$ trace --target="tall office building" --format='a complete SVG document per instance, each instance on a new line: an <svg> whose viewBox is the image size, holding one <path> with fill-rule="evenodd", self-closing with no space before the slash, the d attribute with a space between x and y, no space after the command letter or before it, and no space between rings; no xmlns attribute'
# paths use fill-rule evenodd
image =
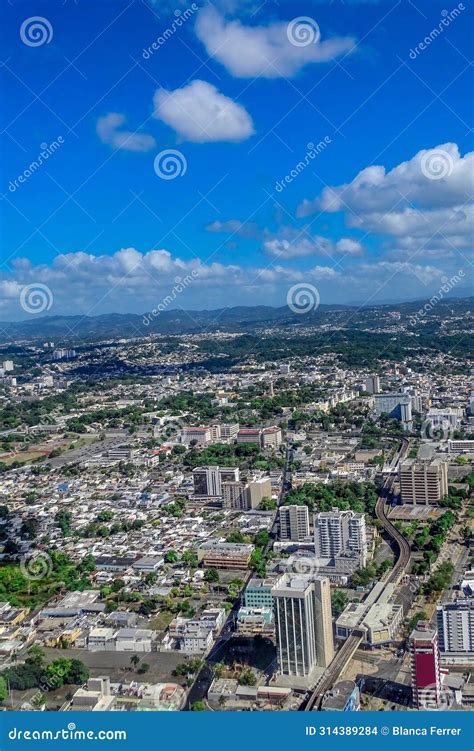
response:
<svg viewBox="0 0 474 751"><path fill-rule="evenodd" d="M309 535L309 511L307 506L291 505L279 507L280 539L283 541L291 541L300 542Z"/></svg>
<svg viewBox="0 0 474 751"><path fill-rule="evenodd" d="M462 598L456 601L443 604L437 606L437 622L439 643L440 651L444 653L455 653L474 658L474 598Z"/></svg>
<svg viewBox="0 0 474 751"><path fill-rule="evenodd" d="M329 579L325 577L307 577L285 574L278 582L272 590L274 602L277 648L279 671L284 677L310 680L316 666L327 668L334 656L334 649L330 589Z"/></svg>
<svg viewBox="0 0 474 751"><path fill-rule="evenodd" d="M380 380L379 376L375 375L376 376L370 376L366 379L365 386L365 391L371 394L376 394L380 392Z"/></svg>
<svg viewBox="0 0 474 751"><path fill-rule="evenodd" d="M235 468L214 466L207 467L198 467L193 470L194 496L204 498L222 498L222 482L239 482L239 469Z"/></svg>
<svg viewBox="0 0 474 751"><path fill-rule="evenodd" d="M399 472L402 503L408 503L420 505L436 504L448 494L448 471L447 464L441 457L432 461L428 460L407 459L401 463Z"/></svg>
<svg viewBox="0 0 474 751"><path fill-rule="evenodd" d="M367 560L366 525L364 514L351 511L334 510L330 512L320 512L315 515L314 523L315 535L315 554L317 559L327 561L343 558L354 558L357 567L365 567Z"/></svg>
<svg viewBox="0 0 474 751"><path fill-rule="evenodd" d="M429 627L429 623L419 622L416 629L411 633L410 640L411 664L411 676L413 705L419 709L427 709L439 706L441 702L441 690L440 657L437 632Z"/></svg>

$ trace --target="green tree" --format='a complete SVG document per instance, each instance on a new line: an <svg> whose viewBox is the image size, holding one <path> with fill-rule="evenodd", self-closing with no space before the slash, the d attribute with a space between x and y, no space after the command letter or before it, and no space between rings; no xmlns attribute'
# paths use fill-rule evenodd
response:
<svg viewBox="0 0 474 751"><path fill-rule="evenodd" d="M37 644L33 644L28 651L26 661L27 662L32 664L41 666L43 664L45 656L44 650Z"/></svg>
<svg viewBox="0 0 474 751"><path fill-rule="evenodd" d="M211 568L206 570L204 576L204 580L209 583L215 583L219 582L219 575L218 571L214 568Z"/></svg>
<svg viewBox="0 0 474 751"><path fill-rule="evenodd" d="M198 565L198 558L197 553L193 550L186 550L182 556L182 561L187 565L192 568L196 568Z"/></svg>
<svg viewBox="0 0 474 751"><path fill-rule="evenodd" d="M7 685L4 677L0 675L0 702L3 702L7 696L8 691L7 690Z"/></svg>
<svg viewBox="0 0 474 751"><path fill-rule="evenodd" d="M205 711L206 707L204 701L200 700L195 702L191 705L191 711Z"/></svg>
<svg viewBox="0 0 474 751"><path fill-rule="evenodd" d="M332 611L333 617L337 618L341 614L345 608L348 602L348 595L344 590L340 589L336 589L332 591L331 597Z"/></svg>
<svg viewBox="0 0 474 751"><path fill-rule="evenodd" d="M179 556L177 552L174 550L171 550L167 551L164 557L164 561L171 564L175 563L179 560Z"/></svg>

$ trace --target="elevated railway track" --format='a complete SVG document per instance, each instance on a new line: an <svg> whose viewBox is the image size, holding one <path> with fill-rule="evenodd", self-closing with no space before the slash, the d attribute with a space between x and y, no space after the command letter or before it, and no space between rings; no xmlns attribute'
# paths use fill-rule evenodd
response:
<svg viewBox="0 0 474 751"><path fill-rule="evenodd" d="M410 559L410 547L409 543L389 519L387 513L387 500L393 488L395 476L390 474L385 481L381 489L375 510L376 516L380 522L385 532L392 541L398 553L395 565L384 580L385 585L398 585L401 579L406 572ZM333 686L352 658L357 650L361 645L365 635L364 631L355 629L350 636L346 639L317 684L305 707L305 711L317 710L325 693ZM409 445L408 439L404 438L397 455L395 463L397 467L408 451Z"/></svg>

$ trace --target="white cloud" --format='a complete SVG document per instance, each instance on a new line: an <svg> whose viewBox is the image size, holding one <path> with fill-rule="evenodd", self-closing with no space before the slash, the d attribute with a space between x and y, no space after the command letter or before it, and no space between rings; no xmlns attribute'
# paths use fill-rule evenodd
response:
<svg viewBox="0 0 474 751"><path fill-rule="evenodd" d="M113 112L99 118L96 125L96 131L102 142L113 147L115 149L121 149L136 152L147 152L156 147L156 142L153 136L148 134L129 131L118 129L125 123L126 119L124 115L120 113Z"/></svg>
<svg viewBox="0 0 474 751"><path fill-rule="evenodd" d="M362 256L364 252L363 246L357 241L350 238L342 238L335 244L335 250L338 254L356 257L357 256Z"/></svg>
<svg viewBox="0 0 474 751"><path fill-rule="evenodd" d="M343 271L323 263L303 269L271 264L266 268L244 267L239 264L207 263L197 258L186 260L174 256L166 249L155 249L145 253L130 247L121 249L112 255L94 255L80 251L57 256L51 264L35 264L23 258L13 261L11 272L0 272L0 309L3 320L28 318L20 304L20 293L25 285L45 285L50 289L53 302L48 314L71 314L94 315L111 312L145 312L154 308L165 299L171 300L169 308L199 309L224 307L231 305L255 305L263 296L267 304L283 305L290 284L308 281L317 285L323 303L344 302L385 301L389 290L391 299L427 296L438 289L441 277L453 275L461 268L468 270L456 258L452 264L427 265L397 260L385 260L372 263L351 260ZM175 286L186 279L190 282L173 297ZM466 283L463 289L458 288L459 294L470 294Z"/></svg>
<svg viewBox="0 0 474 751"><path fill-rule="evenodd" d="M358 267L357 274L360 277L368 277L372 279L377 278L379 284L392 282L392 277L400 277L411 278L412 282L420 282L424 285L428 285L440 279L444 276L444 271L436 267L401 261L380 261L373 264L364 264ZM406 293L404 289L399 296L403 298ZM399 278L396 283L401 283Z"/></svg>
<svg viewBox="0 0 474 751"><path fill-rule="evenodd" d="M294 75L307 64L314 63L328 62L353 49L356 41L351 37L336 37L303 46L295 46L289 41L287 33L288 22L277 22L264 26L245 26L238 20L227 21L216 9L207 6L199 13L196 24L196 34L206 48L208 54L223 64L232 75L243 78L251 78L259 76L269 78L288 77Z"/></svg>
<svg viewBox="0 0 474 751"><path fill-rule="evenodd" d="M364 250L361 244L357 241L350 238L342 238L336 242L321 236L316 236L312 237L304 235L304 230L300 231L286 229L284 234L295 234L291 240L286 237L276 237L266 240L263 244L264 250L271 256L283 259L289 259L314 255L331 257L339 255L355 257L363 255Z"/></svg>
<svg viewBox="0 0 474 751"><path fill-rule="evenodd" d="M474 184L474 151L461 156L457 144L445 143L431 149L420 150L411 160L403 162L387 172L383 166L375 165L362 169L351 182L338 186L325 188L318 198L303 201L297 211L298 216L304 217L316 212L345 212L347 225L369 233L385 236L385 248L393 259L399 251L399 258L443 258L443 248L447 257L457 250L471 249L474 230L474 204L472 200Z"/></svg>
<svg viewBox="0 0 474 751"><path fill-rule="evenodd" d="M472 236L474 221L474 205L470 205L430 210L421 210L410 208L405 208L401 211L373 212L362 214L350 214L347 219L350 226L382 234L388 234L400 237L410 236L415 237L432 236L436 233L440 232L446 236L453 235Z"/></svg>
<svg viewBox="0 0 474 751"><path fill-rule="evenodd" d="M324 189L320 197L312 200L306 199L298 209L298 216L307 216L318 211L334 212L344 210L355 213L398 211L403 207L414 205L422 209L429 209L453 207L464 203L472 197L474 169L474 152L469 152L462 158L456 143L444 143L432 149L420 150L413 158L398 165L390 171L379 165L370 166L360 171L350 183ZM435 171L429 172L430 163L436 169L436 158L446 173L445 177L437 180Z"/></svg>
<svg viewBox="0 0 474 751"><path fill-rule="evenodd" d="M255 132L252 120L245 108L219 92L216 87L209 83L201 80L195 80L182 88L171 91L161 89L157 90L154 96L155 116L174 129L182 139L198 143L221 141L234 142L240 142L250 137Z"/></svg>

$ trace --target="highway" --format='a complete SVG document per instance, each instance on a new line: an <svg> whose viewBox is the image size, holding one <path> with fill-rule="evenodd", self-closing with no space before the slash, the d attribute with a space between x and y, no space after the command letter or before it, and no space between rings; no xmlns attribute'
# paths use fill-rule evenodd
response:
<svg viewBox="0 0 474 751"><path fill-rule="evenodd" d="M376 515L388 536L392 539L398 552L398 556L395 564L388 575L384 580L385 584L398 584L406 570L410 560L410 547L407 541L390 521L386 513L386 502L395 481L395 476L390 474L385 481L380 492L375 511ZM361 644L364 637L364 632L355 630L345 641L317 684L304 709L306 711L317 710L324 695L336 682ZM408 438L403 438L401 446L395 458L394 466L398 466L399 462L404 458L409 446Z"/></svg>

